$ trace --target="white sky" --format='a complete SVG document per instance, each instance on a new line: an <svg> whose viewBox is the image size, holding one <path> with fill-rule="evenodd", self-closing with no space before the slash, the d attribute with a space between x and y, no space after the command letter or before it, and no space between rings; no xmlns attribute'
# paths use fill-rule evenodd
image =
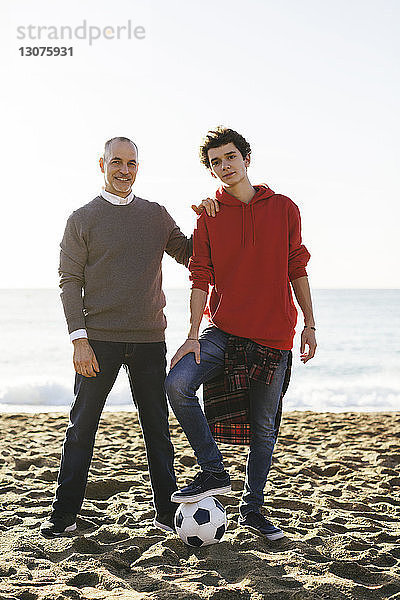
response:
<svg viewBox="0 0 400 600"><path fill-rule="evenodd" d="M214 192L216 185L197 159L198 145L208 129L220 123L238 130L249 139L253 152L249 173L252 183L267 182L273 190L290 196L300 207L303 219L303 238L312 255L308 271L313 287L400 287L398 242L400 217L398 176L399 104L399 0L269 0L183 2L178 0L106 1L2 0L0 11L1 59L2 202L0 232L1 274L0 287L57 287L58 246L68 214L97 195L103 182L97 164L105 139L119 134L134 138L139 147L140 168L134 192L165 205L183 230L190 235L195 219L189 205ZM20 45L57 45L57 41L18 41L16 27L30 25L81 25L84 19L91 25L143 25L147 31L145 40L101 40L89 47L85 41L68 41L63 45L74 46L74 57L19 57ZM186 271L168 259L164 273L166 287L188 285Z"/></svg>

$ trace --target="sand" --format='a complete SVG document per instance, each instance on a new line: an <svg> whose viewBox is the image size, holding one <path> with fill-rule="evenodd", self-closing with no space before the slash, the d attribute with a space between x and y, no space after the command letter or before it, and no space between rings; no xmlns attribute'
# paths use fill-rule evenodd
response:
<svg viewBox="0 0 400 600"><path fill-rule="evenodd" d="M0 582L0 600L120 599L239 600L367 599L400 598L400 546L399 542L400 484L400 413L327 413L295 412L285 413L266 492L265 513L286 532L286 538L271 543L237 525L237 509L242 488L246 447L221 445L233 480L234 495L222 497L229 518L229 527L221 543L198 549L186 547L176 535L161 532L152 525L153 512L144 449L135 413L104 413L99 431L85 500L76 532L55 540L46 540L39 535L39 526L48 514L55 487L61 446L67 419L64 414L1 415L0 462L2 488ZM176 422L171 419L171 431L176 450L176 467L179 483L183 484L193 472L193 454Z"/></svg>

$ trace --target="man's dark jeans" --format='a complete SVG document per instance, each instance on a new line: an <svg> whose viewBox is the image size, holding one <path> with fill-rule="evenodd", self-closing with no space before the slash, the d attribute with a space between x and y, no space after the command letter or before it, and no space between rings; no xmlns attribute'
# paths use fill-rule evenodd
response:
<svg viewBox="0 0 400 600"><path fill-rule="evenodd" d="M148 343L132 343L97 341L89 340L99 363L100 371L96 377L87 378L76 373L75 386L75 400L71 408L69 425L66 432L63 448L55 500L53 504L54 510L77 514L80 510L83 501L95 438L101 414L107 397L122 365L126 367L144 438L155 507L158 514L175 510L176 506L170 500L170 496L177 488L173 465L174 452L170 437L168 423L168 409L164 386L166 371L166 347L164 342Z"/></svg>

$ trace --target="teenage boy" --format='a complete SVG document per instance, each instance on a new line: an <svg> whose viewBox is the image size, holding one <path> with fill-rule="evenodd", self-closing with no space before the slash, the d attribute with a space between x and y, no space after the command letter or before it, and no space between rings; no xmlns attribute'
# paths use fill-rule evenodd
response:
<svg viewBox="0 0 400 600"><path fill-rule="evenodd" d="M173 531L174 505L169 498L176 487L173 460L174 454L168 427L168 411L164 385L166 364L166 348L164 338L166 320L163 312L165 297L162 288L161 262L165 251L178 262L186 265L192 253L192 241L184 235L163 206L135 196L132 189L138 170L138 151L135 143L124 137L115 137L106 142L103 155L100 159L100 169L104 175L105 187L95 199L77 210L69 217L61 244L60 269L61 296L71 340L74 346L75 397L63 446L61 462L52 514L41 526L42 536L51 538L76 529L76 517L82 506L97 428L106 399L113 386L122 365L126 367L143 434L156 513L153 525L167 531ZM195 211L211 210L205 200Z"/></svg>
<svg viewBox="0 0 400 600"><path fill-rule="evenodd" d="M315 328L310 290L305 268L310 256L302 241L299 209L289 198L275 193L266 185L251 185L246 171L250 163L250 145L241 135L230 129L219 128L208 133L200 149L201 161L222 184L216 195L220 208L217 219L213 219L204 214L199 217L194 235L194 251L189 265L192 283L190 306L191 322L188 338L173 357L166 385L170 404L194 451L201 470L190 485L172 493L173 502L193 502L211 495L228 493L231 489L230 480L212 433L224 432L224 423L220 429L209 425L195 394L201 384L209 385L223 375L223 388L234 395L227 413L236 414L235 393L241 390L249 427L249 450L247 462L245 487L240 506L240 524L266 536L270 540L280 539L284 534L261 514L265 486L279 426L282 392L289 365L297 315L290 288L290 283L304 316L304 327L301 337L301 359L304 364L313 357L316 349ZM211 324L199 338L199 329L208 296L209 286L213 286L208 307ZM240 421L232 431L243 431ZM243 443L239 436L232 441Z"/></svg>

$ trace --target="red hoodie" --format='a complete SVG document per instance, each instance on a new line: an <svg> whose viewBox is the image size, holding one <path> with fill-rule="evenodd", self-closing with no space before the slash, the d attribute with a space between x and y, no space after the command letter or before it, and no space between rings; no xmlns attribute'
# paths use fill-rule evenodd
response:
<svg viewBox="0 0 400 600"><path fill-rule="evenodd" d="M301 239L301 226L299 208L287 197L275 193L265 185L255 186L256 194L247 205L229 194L222 188L217 191L216 197L220 204L220 211L215 218L207 216L205 210L198 219L193 239L194 247L189 266L193 287L208 292L209 285L213 286L210 297L208 311L212 323L225 332L251 339L262 345L284 350L292 349L297 313L293 300L289 282L307 275L305 268L310 256Z"/></svg>

